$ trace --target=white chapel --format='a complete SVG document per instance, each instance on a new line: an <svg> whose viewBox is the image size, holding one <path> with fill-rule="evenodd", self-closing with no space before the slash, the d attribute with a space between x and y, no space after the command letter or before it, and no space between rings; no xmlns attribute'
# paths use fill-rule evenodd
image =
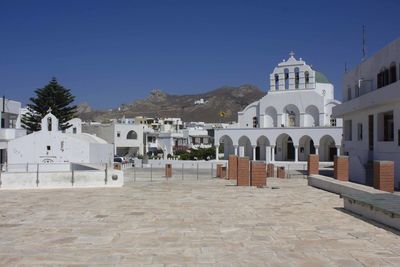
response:
<svg viewBox="0 0 400 267"><path fill-rule="evenodd" d="M79 132L80 128L76 126L76 120L71 120L73 131L62 132L59 128L59 120L50 112L42 118L41 125L41 130L10 141L8 147L8 164L47 163L111 163L113 158L113 147L104 140L96 136Z"/></svg>
<svg viewBox="0 0 400 267"><path fill-rule="evenodd" d="M215 131L215 145L218 149L223 143L225 160L231 154L242 156L248 156L251 160L278 161L306 161L309 154L320 154L320 161L333 161L333 156L341 154L342 128L342 120L332 118L332 108L341 103L334 99L334 86L329 81L324 74L315 70L302 59L296 59L292 51L288 59L278 64L270 75L270 88L266 95L259 100L250 104L242 111L238 113L238 124L234 127Z"/></svg>

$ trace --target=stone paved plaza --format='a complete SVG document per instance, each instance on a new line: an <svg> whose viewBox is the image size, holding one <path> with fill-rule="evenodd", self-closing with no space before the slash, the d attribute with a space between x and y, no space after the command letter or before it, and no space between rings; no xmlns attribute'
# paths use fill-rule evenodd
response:
<svg viewBox="0 0 400 267"><path fill-rule="evenodd" d="M123 188L7 191L0 191L0 266L42 265L169 266L400 266L400 235L342 211L343 201L336 195L307 186L304 179L279 180L269 179L268 188L260 189L233 186L232 182L214 179L195 181L141 182L129 183Z"/></svg>

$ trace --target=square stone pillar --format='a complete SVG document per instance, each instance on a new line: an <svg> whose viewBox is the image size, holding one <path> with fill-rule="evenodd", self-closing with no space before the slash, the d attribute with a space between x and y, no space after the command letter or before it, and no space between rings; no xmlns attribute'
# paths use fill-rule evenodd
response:
<svg viewBox="0 0 400 267"><path fill-rule="evenodd" d="M165 167L165 177L172 177L172 164L166 164Z"/></svg>
<svg viewBox="0 0 400 267"><path fill-rule="evenodd" d="M250 184L251 186L264 187L266 186L266 165L264 162L260 162L252 161L250 167Z"/></svg>
<svg viewBox="0 0 400 267"><path fill-rule="evenodd" d="M348 181L349 179L349 161L348 156L335 156L334 159L334 178L341 181Z"/></svg>
<svg viewBox="0 0 400 267"><path fill-rule="evenodd" d="M235 155L231 155L229 156L228 165L228 179L231 180L237 180L237 173L238 161L238 157Z"/></svg>
<svg viewBox="0 0 400 267"><path fill-rule="evenodd" d="M238 158L237 173L237 186L249 186L250 184L250 167L249 163L250 163L249 157L240 157Z"/></svg>
<svg viewBox="0 0 400 267"><path fill-rule="evenodd" d="M275 168L274 164L270 163L268 164L267 165L267 177L275 177Z"/></svg>
<svg viewBox="0 0 400 267"><path fill-rule="evenodd" d="M226 172L227 174L226 166L221 166L220 178L226 179Z"/></svg>
<svg viewBox="0 0 400 267"><path fill-rule="evenodd" d="M374 161L373 176L373 187L376 189L384 191L393 193L394 191L394 162L392 161Z"/></svg>
<svg viewBox="0 0 400 267"><path fill-rule="evenodd" d="M279 178L284 179L286 176L285 167L279 167L278 165L277 170L277 178Z"/></svg>
<svg viewBox="0 0 400 267"><path fill-rule="evenodd" d="M310 175L319 174L319 155L314 154L310 154L308 157L307 169L307 173L308 177Z"/></svg>
<svg viewBox="0 0 400 267"><path fill-rule="evenodd" d="M216 171L216 177L222 178L221 177L221 170L223 165L221 164L217 164Z"/></svg>

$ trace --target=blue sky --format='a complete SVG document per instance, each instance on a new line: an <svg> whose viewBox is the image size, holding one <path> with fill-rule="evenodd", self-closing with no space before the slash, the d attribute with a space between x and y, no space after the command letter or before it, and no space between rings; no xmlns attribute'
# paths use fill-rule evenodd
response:
<svg viewBox="0 0 400 267"><path fill-rule="evenodd" d="M361 30L364 23L367 30L367 55L370 55L400 36L400 25L399 21L400 1L395 0L365 1L234 1L175 1L171 0L157 1L106 1L96 0L42 1L0 0L0 83L1 93L26 104L36 88L42 87L54 76L76 96L76 103L87 102L96 108L111 108L147 96L151 89L158 88L170 94L188 94L205 92L224 85L236 86L247 83L255 84L265 91L268 87L268 75L279 62L292 50L315 68L325 74L335 84L336 98L341 99L342 79L345 61L350 69L361 61Z"/></svg>

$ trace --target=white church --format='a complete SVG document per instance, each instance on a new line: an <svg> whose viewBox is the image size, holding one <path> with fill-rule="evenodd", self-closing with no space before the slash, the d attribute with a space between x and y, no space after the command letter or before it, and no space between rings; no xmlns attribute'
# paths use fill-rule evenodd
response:
<svg viewBox="0 0 400 267"><path fill-rule="evenodd" d="M224 160L231 154L242 156L247 156L252 160L263 160L268 162L281 161L306 161L309 154L319 154L321 161L333 161L334 156L341 154L342 130L342 120L332 118L332 108L339 104L339 101L334 99L334 88L325 75L315 70L302 59L296 59L292 51L289 58L278 64L270 75L270 89L264 97L257 101L250 104L242 111L238 113L238 123L233 127L215 131L215 144L217 151L221 144L224 148Z"/></svg>
<svg viewBox="0 0 400 267"><path fill-rule="evenodd" d="M38 164L47 163L106 163L111 164L113 160L113 146L102 139L93 135L81 133L80 119L74 119L68 122L72 123L72 127L65 132L59 131L59 120L50 112L42 118L41 125L41 130L10 141L8 145L8 164L21 164L34 163Z"/></svg>

